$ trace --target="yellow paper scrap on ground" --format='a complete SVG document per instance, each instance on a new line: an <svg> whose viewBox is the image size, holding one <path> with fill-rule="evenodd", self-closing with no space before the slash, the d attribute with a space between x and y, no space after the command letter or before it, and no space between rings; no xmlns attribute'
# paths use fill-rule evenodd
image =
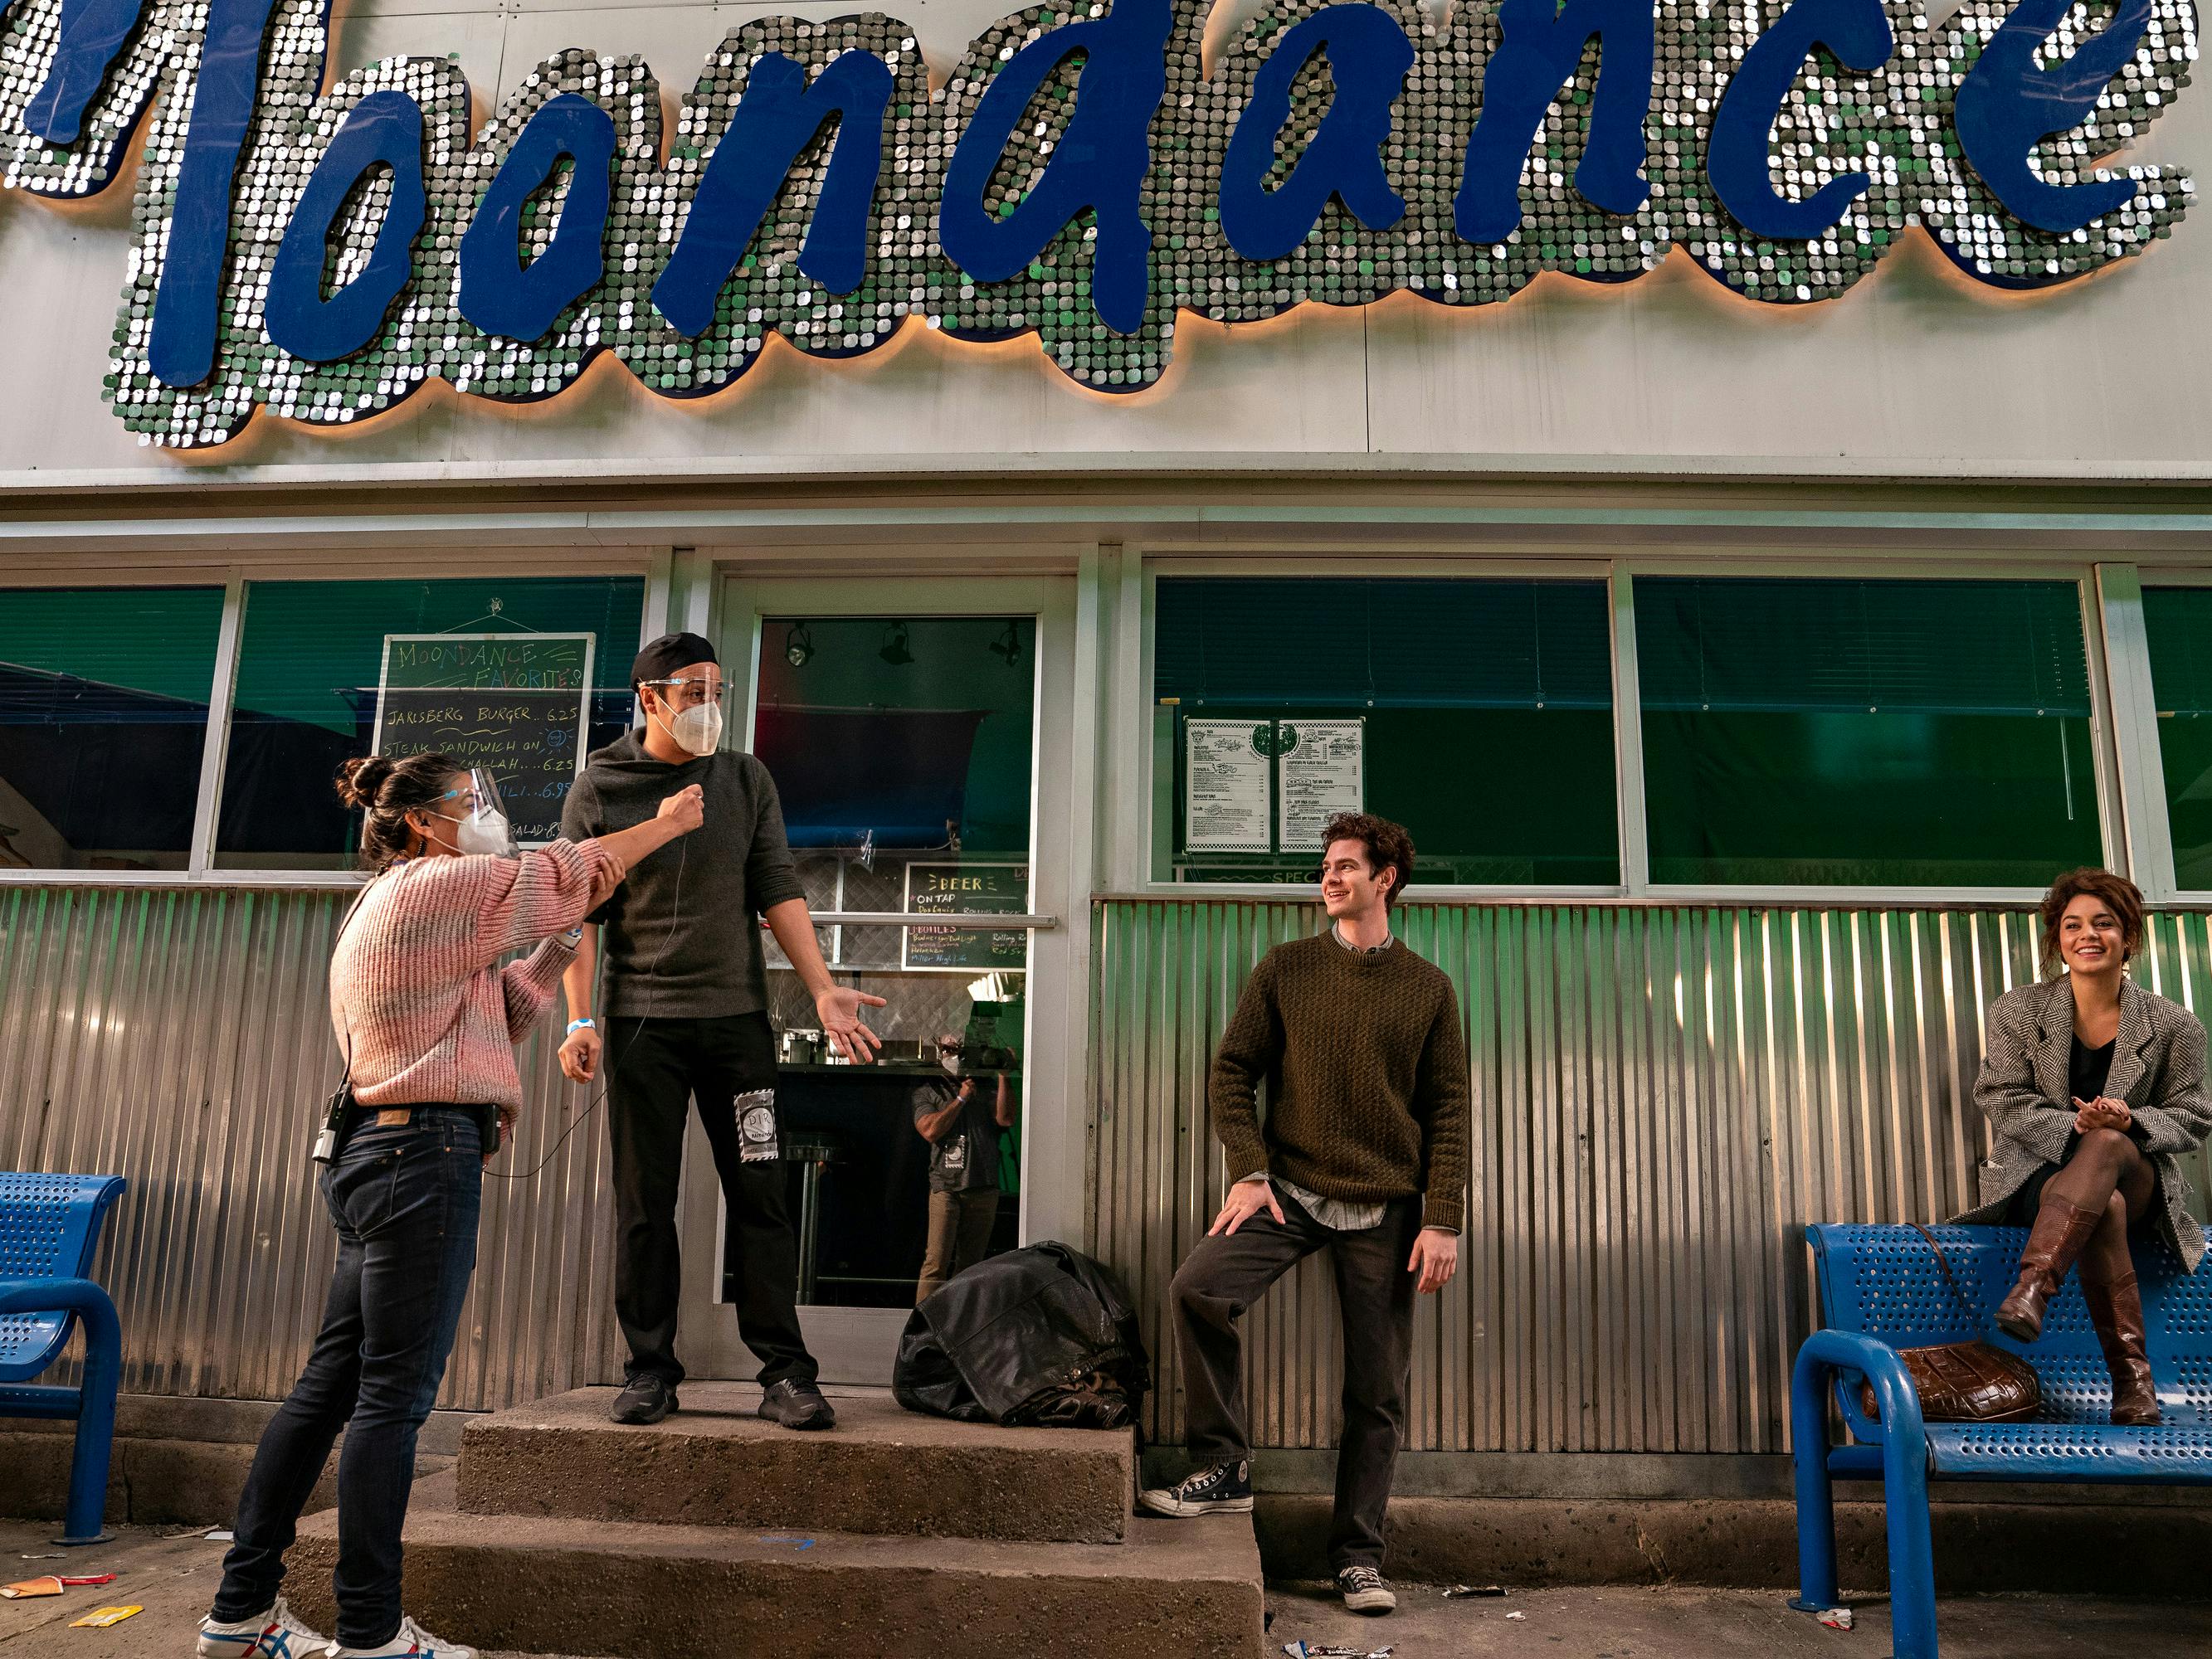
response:
<svg viewBox="0 0 2212 1659"><path fill-rule="evenodd" d="M143 1610L141 1606L118 1606L99 1608L71 1622L70 1628L102 1628L116 1625Z"/></svg>

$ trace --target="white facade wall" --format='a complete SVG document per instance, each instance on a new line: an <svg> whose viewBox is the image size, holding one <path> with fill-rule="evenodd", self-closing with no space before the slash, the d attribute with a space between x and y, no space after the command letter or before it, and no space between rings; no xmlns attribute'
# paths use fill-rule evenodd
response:
<svg viewBox="0 0 2212 1659"><path fill-rule="evenodd" d="M0 192L0 295L6 295L9 395L0 400L0 489L44 489L111 481L142 487L355 477L401 480L659 474L805 477L915 467L1079 472L1294 469L2121 480L2203 478L2212 463L2212 210L2200 209L2163 245L2102 275L2035 295L2010 294L1967 281L1918 233L1839 300L1811 307L1763 307L1726 292L1677 252L1656 274L1614 288L1549 275L1506 305L1449 312L1404 294L1360 312L1310 306L1273 323L1231 328L1185 319L1160 385L1126 398L1081 389L1050 366L1032 341L962 346L910 322L893 345L852 362L808 362L779 342L737 386L694 404L651 395L611 361L545 405L506 408L438 386L340 435L261 417L237 441L194 455L143 448L100 400L128 239L128 179L89 203L64 206ZM330 80L391 54L453 55L471 79L479 123L544 57L568 46L646 55L672 109L714 43L750 18L781 13L824 19L852 11L850 0L811 4L647 3L574 9L538 0L364 0L337 10ZM2212 166L2212 88L2190 88L2124 161ZM1002 7L994 0L908 0L900 7L939 77ZM1215 40L1244 15L1231 3L1214 21Z"/></svg>

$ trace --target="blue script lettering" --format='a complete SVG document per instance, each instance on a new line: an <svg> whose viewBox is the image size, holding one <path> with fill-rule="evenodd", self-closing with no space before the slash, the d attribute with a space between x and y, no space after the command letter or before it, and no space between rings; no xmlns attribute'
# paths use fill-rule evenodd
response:
<svg viewBox="0 0 2212 1659"><path fill-rule="evenodd" d="M603 241L609 213L616 132L612 118L597 105L572 93L551 99L532 117L496 173L459 244L458 307L465 319L486 333L531 343L544 337L565 309L598 284L605 270ZM550 243L526 267L520 261L521 212L526 201L552 179L562 159L572 164L569 185Z"/></svg>
<svg viewBox="0 0 2212 1659"><path fill-rule="evenodd" d="M945 255L979 283L1009 279L1036 258L1062 228L1087 209L1097 216L1091 301L1100 319L1119 333L1133 334L1142 325L1149 298L1152 233L1142 215L1139 193L1152 160L1148 129L1166 88L1164 52L1175 19L1171 0L1117 0L1106 16L1055 28L1025 46L994 76L956 147L946 173L939 240ZM1004 219L993 215L984 198L1009 140L1046 78L1077 52L1084 55L1075 110L1036 186Z"/></svg>
<svg viewBox="0 0 2212 1659"><path fill-rule="evenodd" d="M1248 260L1271 260L1289 253L1313 230L1332 194L1365 227L1380 231L1395 224L1405 212L1406 201L1390 185L1379 155L1391 132L1393 109L1414 57L1413 47L1395 20L1376 5L1332 4L1288 30L1260 68L1245 107L1225 150L1219 199L1220 223L1231 248ZM1335 94L1321 123L1281 185L1269 191L1264 181L1277 161L1279 138L1290 114L1291 88L1297 76L1316 56L1326 54Z"/></svg>
<svg viewBox="0 0 2212 1659"><path fill-rule="evenodd" d="M1504 42L1486 72L1480 114L1468 142L1455 211L1456 234L1472 244L1504 241L1522 223L1521 178L1534 138L1549 106L1578 65L1590 40L1601 42L1600 68L1591 102L1588 141L1574 175L1575 188L1590 204L1614 215L1633 214L1648 198L1644 126L1652 96L1655 14L1650 0L1504 0L1500 11Z"/></svg>

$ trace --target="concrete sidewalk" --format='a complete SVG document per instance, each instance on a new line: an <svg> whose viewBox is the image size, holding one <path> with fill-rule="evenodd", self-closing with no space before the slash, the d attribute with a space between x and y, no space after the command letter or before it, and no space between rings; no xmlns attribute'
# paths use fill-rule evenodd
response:
<svg viewBox="0 0 2212 1659"><path fill-rule="evenodd" d="M1364 1652L1389 1644L1395 1659L1488 1659L1488 1656L1529 1656L1531 1659L1887 1659L1889 1629L1886 1600L1874 1595L1845 1596L1854 1610L1855 1629L1837 1632L1785 1607L1784 1595L1769 1591L1577 1587L1529 1590L1499 1599L1444 1599L1440 1586L1398 1584L1399 1610L1388 1617L1370 1618L1345 1612L1330 1585L1271 1583L1267 1601L1273 1616L1267 1651L1276 1656L1292 1640L1355 1646ZM2212 1601L2164 1602L2020 1595L1948 1598L1938 1603L1943 1659L2074 1659L2124 1651L2130 1659L2199 1659L2212 1650Z"/></svg>
<svg viewBox="0 0 2212 1659"><path fill-rule="evenodd" d="M1271 1584L1267 1595L1274 1618L1265 1652L1277 1656L1290 1640L1394 1647L1394 1659L1485 1659L1492 1655L1566 1659L1887 1659L1887 1608L1878 1596L1854 1596L1858 1627L1849 1633L1824 1629L1770 1591L1567 1588L1519 1592L1503 1600L1444 1600L1437 1586L1400 1585L1401 1611L1385 1619L1346 1614L1326 1585ZM59 1598L0 1602L0 1653L50 1659L179 1659L218 1582L223 1542L148 1529L124 1529L112 1544L66 1552L65 1560L22 1559L54 1552L52 1523L0 1521L0 1583L49 1573L118 1573L112 1585L70 1589ZM2005 1595L1948 1599L1940 1606L1945 1659L2068 1659L2124 1650L2130 1659L2196 1659L2212 1650L2212 1601L2127 1601L2108 1598ZM140 1615L106 1630L68 1629L70 1621L100 1606L140 1604ZM1170 1654L1133 1653L1132 1659L1177 1659ZM957 1648L958 1632L946 1632L947 1651ZM896 1659L900 1656L854 1654L854 1659Z"/></svg>

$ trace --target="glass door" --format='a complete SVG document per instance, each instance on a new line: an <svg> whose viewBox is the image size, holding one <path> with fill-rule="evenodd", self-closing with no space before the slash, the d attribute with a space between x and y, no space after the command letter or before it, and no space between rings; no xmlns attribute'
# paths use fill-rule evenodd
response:
<svg viewBox="0 0 2212 1659"><path fill-rule="evenodd" d="M765 581L733 578L724 592L724 659L751 689L743 739L775 779L790 843L833 981L885 999L864 1016L883 1044L874 1064L849 1064L825 1044L811 994L781 951L768 941L788 1204L799 1239L800 1316L827 1381L888 1382L899 1334L916 1301L951 1273L1021 1243L1033 1114L1032 1017L1041 921L1039 767L1048 647L1060 597L1049 580ZM686 1212L716 1223L686 1226L686 1262L718 1262L720 1274L688 1271L681 1351L696 1373L748 1376L755 1369L726 1306L696 1306L702 1283L726 1304L737 1292L710 1163L696 1137L686 1177Z"/></svg>

